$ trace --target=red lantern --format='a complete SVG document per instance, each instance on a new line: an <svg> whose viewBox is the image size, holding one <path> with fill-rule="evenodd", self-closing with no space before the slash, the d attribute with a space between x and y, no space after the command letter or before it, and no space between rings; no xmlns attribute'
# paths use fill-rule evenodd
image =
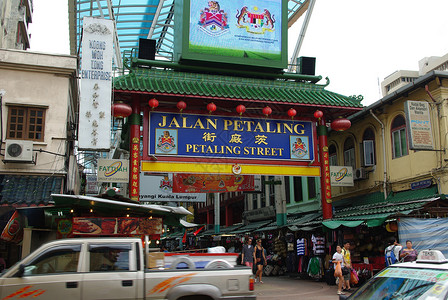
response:
<svg viewBox="0 0 448 300"><path fill-rule="evenodd" d="M153 111L154 109L154 108L158 107L159 103L157 99L153 98L151 99L150 99L148 103L149 105L152 109Z"/></svg>
<svg viewBox="0 0 448 300"><path fill-rule="evenodd" d="M287 113L289 117L294 118L296 116L297 112L295 109L292 108L288 110Z"/></svg>
<svg viewBox="0 0 448 300"><path fill-rule="evenodd" d="M184 101L180 101L177 103L177 107L180 111L181 113L187 106L187 105Z"/></svg>
<svg viewBox="0 0 448 300"><path fill-rule="evenodd" d="M319 110L316 110L314 113L314 117L319 120L323 117L323 112Z"/></svg>
<svg viewBox="0 0 448 300"><path fill-rule="evenodd" d="M351 121L345 118L339 117L339 118L331 122L331 128L336 131L344 131L350 128L351 126Z"/></svg>
<svg viewBox="0 0 448 300"><path fill-rule="evenodd" d="M113 115L115 118L124 118L130 116L132 113L132 109L130 105L123 103L119 102L121 103L115 103L112 105L112 109Z"/></svg>
<svg viewBox="0 0 448 300"><path fill-rule="evenodd" d="M262 111L263 113L266 117L270 115L272 113L272 109L268 106L266 106Z"/></svg>
<svg viewBox="0 0 448 300"><path fill-rule="evenodd" d="M243 105L238 105L236 108L236 110L239 114L240 116L246 111L246 107Z"/></svg>
<svg viewBox="0 0 448 300"><path fill-rule="evenodd" d="M207 106L207 110L208 110L210 114L215 111L216 111L217 108L215 104L212 102L213 103L209 103Z"/></svg>

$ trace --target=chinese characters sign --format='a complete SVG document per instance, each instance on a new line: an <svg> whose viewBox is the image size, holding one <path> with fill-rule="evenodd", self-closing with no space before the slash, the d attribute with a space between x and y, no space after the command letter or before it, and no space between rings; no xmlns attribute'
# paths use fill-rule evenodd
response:
<svg viewBox="0 0 448 300"><path fill-rule="evenodd" d="M111 113L111 93L113 42L113 33L114 29L112 20L84 17L83 22L82 57L80 76L80 100L78 140L80 149L91 150L110 150Z"/></svg>
<svg viewBox="0 0 448 300"><path fill-rule="evenodd" d="M168 155L188 157L223 158L244 158L270 160L289 160L314 161L314 155L313 127L312 122L231 117L150 112L149 121L149 155Z"/></svg>

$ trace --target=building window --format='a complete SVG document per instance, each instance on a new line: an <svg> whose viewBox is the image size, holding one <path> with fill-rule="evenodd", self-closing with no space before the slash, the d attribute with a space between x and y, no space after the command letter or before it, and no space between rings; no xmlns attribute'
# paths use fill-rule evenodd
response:
<svg viewBox="0 0 448 300"><path fill-rule="evenodd" d="M355 157L355 153L354 142L353 138L349 138L345 141L344 146L344 166L351 166L353 169L354 171L356 168Z"/></svg>
<svg viewBox="0 0 448 300"><path fill-rule="evenodd" d="M257 194L253 194L252 197L252 209L257 209L258 207L258 196Z"/></svg>
<svg viewBox="0 0 448 300"><path fill-rule="evenodd" d="M329 165L332 166L337 166L337 155L336 146L332 144L332 145L329 146Z"/></svg>
<svg viewBox="0 0 448 300"><path fill-rule="evenodd" d="M372 129L369 128L364 131L363 138L363 142L362 146L363 152L363 165L366 166L374 166L375 164L375 145L374 141L375 137L374 133Z"/></svg>
<svg viewBox="0 0 448 300"><path fill-rule="evenodd" d="M314 177L307 177L308 191L308 200L313 199L315 199L317 195L316 190L316 178Z"/></svg>
<svg viewBox="0 0 448 300"><path fill-rule="evenodd" d="M9 106L8 116L7 135L8 139L35 140L33 141L44 141L45 108L27 107Z"/></svg>
<svg viewBox="0 0 448 300"><path fill-rule="evenodd" d="M407 141L406 132L406 125L405 120L403 116L399 115L393 120L391 128L392 141L393 153L393 158L398 158L403 156L408 155Z"/></svg>
<svg viewBox="0 0 448 300"><path fill-rule="evenodd" d="M267 191L266 186L266 177L264 176L262 176L262 191L260 199L261 200L260 204L260 208L265 207L266 207L266 195Z"/></svg>
<svg viewBox="0 0 448 300"><path fill-rule="evenodd" d="M294 181L294 201L297 202L302 202L303 200L303 195L302 178L300 177L292 177L294 178L293 183Z"/></svg>

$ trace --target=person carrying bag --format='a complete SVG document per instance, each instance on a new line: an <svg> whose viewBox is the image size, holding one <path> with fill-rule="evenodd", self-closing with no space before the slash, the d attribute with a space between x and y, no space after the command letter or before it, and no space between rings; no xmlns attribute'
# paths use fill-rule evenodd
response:
<svg viewBox="0 0 448 300"><path fill-rule="evenodd" d="M344 278L342 268L343 270L343 258L342 249L340 246L336 246L336 251L333 256L332 261L334 264L334 269L335 269L334 273L334 277L338 279L338 289L337 293L338 295L342 295L344 294L342 290L344 282Z"/></svg>

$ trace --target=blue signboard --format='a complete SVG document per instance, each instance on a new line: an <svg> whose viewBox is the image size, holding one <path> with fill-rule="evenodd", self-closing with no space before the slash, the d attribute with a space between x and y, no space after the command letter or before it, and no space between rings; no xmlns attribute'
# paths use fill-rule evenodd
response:
<svg viewBox="0 0 448 300"><path fill-rule="evenodd" d="M221 116L149 112L149 155L172 155L182 157L225 158L313 161L314 159L314 151L313 128L312 122L306 121L295 121Z"/></svg>

